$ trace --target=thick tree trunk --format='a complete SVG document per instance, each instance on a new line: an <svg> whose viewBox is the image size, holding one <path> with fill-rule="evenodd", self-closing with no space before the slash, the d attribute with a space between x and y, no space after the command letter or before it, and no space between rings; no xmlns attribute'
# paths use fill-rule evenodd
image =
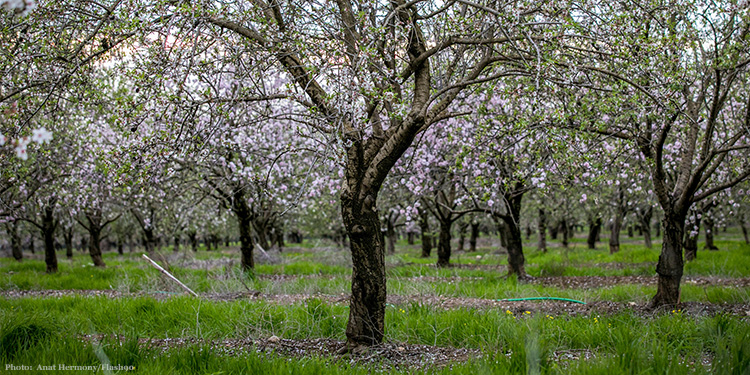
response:
<svg viewBox="0 0 750 375"><path fill-rule="evenodd" d="M371 346L381 343L383 339L385 324L386 288L385 255L385 242L376 208L376 193L367 194L363 200L356 200L346 193L341 194L342 216L349 239L353 265L351 295L348 324L346 329L347 343L347 350L354 350L360 346Z"/></svg>
<svg viewBox="0 0 750 375"><path fill-rule="evenodd" d="M745 225L744 221L740 221L740 225L744 238L746 244L750 244L750 238L748 234L748 231Z"/></svg>
<svg viewBox="0 0 750 375"><path fill-rule="evenodd" d="M570 227L568 223L566 218L563 218L560 223L562 234L562 244L563 248L568 248L569 244L570 234Z"/></svg>
<svg viewBox="0 0 750 375"><path fill-rule="evenodd" d="M102 254L100 245L101 241L101 227L98 227L98 222L95 228L93 223L89 229L88 227L89 235L89 253L91 258L93 262L96 267L106 267L106 265L102 258Z"/></svg>
<svg viewBox="0 0 750 375"><path fill-rule="evenodd" d="M628 238L633 238L634 236L634 229L632 224L629 224L627 228L627 232Z"/></svg>
<svg viewBox="0 0 750 375"><path fill-rule="evenodd" d="M596 249L596 244L597 238L601 230L602 222L601 218L597 216L596 218L592 217L589 218L589 232L587 238L587 244L589 249Z"/></svg>
<svg viewBox="0 0 750 375"><path fill-rule="evenodd" d="M705 224L705 248L709 250L718 250L714 243L714 222L712 218L707 216L704 222Z"/></svg>
<svg viewBox="0 0 750 375"><path fill-rule="evenodd" d="M256 218L254 221L254 225L258 240L258 244L262 249L266 250L270 250L269 235L268 237L269 229L268 224L266 219Z"/></svg>
<svg viewBox="0 0 750 375"><path fill-rule="evenodd" d="M519 226L520 220L521 204L523 195L517 195L512 197L506 197L506 200L509 204L509 215L502 217L504 224L504 232L506 239L508 253L509 275L515 275L520 281L530 278L525 271L525 258L523 253L522 236L521 229Z"/></svg>
<svg viewBox="0 0 750 375"><path fill-rule="evenodd" d="M252 228L253 230L253 214L245 198L243 189L236 189L233 194L232 209L237 219L240 235L241 267L243 271L249 271L254 269L254 258L253 254L254 246Z"/></svg>
<svg viewBox="0 0 750 375"><path fill-rule="evenodd" d="M449 220L440 220L440 229L438 245L438 256L437 267L446 267L450 265L451 249L451 227L453 222Z"/></svg>
<svg viewBox="0 0 750 375"><path fill-rule="evenodd" d="M682 252L682 245L685 221L684 216L670 212L665 212L663 222L664 228L664 235L661 253L657 264L656 271L658 275L657 292L650 304L651 308L667 305L677 305L680 301L680 283L683 272L684 263Z"/></svg>
<svg viewBox="0 0 750 375"><path fill-rule="evenodd" d="M477 240L479 236L479 223L477 222L472 222L470 228L471 228L470 232L469 249L470 252L475 252L476 250Z"/></svg>
<svg viewBox="0 0 750 375"><path fill-rule="evenodd" d="M58 265L54 242L54 234L57 224L54 218L54 203L51 203L45 206L43 214L41 230L44 240L45 260L47 273L56 273L58 270Z"/></svg>
<svg viewBox="0 0 750 375"><path fill-rule="evenodd" d="M426 258L431 255L432 245L432 236L430 232L429 223L429 215L427 211L420 208L419 213L420 216L419 223L421 234L422 250L421 257Z"/></svg>
<svg viewBox="0 0 750 375"><path fill-rule="evenodd" d="M17 261L22 261L23 257L21 246L21 238L18 232L18 221L14 221L6 224L6 230L10 238L11 244L11 250L13 258Z"/></svg>
<svg viewBox="0 0 750 375"><path fill-rule="evenodd" d="M543 209L539 209L538 216L538 230L539 234L538 249L545 253L547 252L546 239L546 233L547 225L546 214Z"/></svg>
<svg viewBox="0 0 750 375"><path fill-rule="evenodd" d="M122 240L118 240L117 243L117 251L119 255L124 255L124 243Z"/></svg>
<svg viewBox="0 0 750 375"><path fill-rule="evenodd" d="M35 246L34 239L33 235L30 235L29 240L29 251L33 254L35 254Z"/></svg>

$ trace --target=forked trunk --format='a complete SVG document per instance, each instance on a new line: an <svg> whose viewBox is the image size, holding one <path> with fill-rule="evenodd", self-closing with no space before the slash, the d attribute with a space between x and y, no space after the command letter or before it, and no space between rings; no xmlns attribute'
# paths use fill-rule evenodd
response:
<svg viewBox="0 0 750 375"><path fill-rule="evenodd" d="M380 222L375 205L375 194L370 194L362 201L356 201L342 192L342 216L350 242L350 247L352 255L352 282L348 324L346 329L347 343L347 349L352 350L360 346L371 346L381 343L384 336L386 296L385 249L384 237L380 227Z"/></svg>
<svg viewBox="0 0 750 375"><path fill-rule="evenodd" d="M673 213L665 212L663 221L664 229L663 231L664 235L661 253L657 264L656 271L658 275L657 292L651 301L650 306L653 308L668 305L677 305L680 301L680 283L683 272L684 263L682 252L682 245L684 226L684 215L676 215Z"/></svg>
<svg viewBox="0 0 750 375"><path fill-rule="evenodd" d="M440 223L440 229L438 247L438 256L437 267L446 267L450 265L451 249L451 231L452 221L448 220L441 220Z"/></svg>

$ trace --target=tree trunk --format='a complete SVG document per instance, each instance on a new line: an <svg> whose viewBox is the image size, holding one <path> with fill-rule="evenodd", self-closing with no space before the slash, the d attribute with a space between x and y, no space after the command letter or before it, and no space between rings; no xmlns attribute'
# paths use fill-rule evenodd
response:
<svg viewBox="0 0 750 375"><path fill-rule="evenodd" d="M698 242L698 238L700 230L701 220L697 218L695 220L694 227L684 229L685 236L684 243L684 249L685 261L691 261L697 258Z"/></svg>
<svg viewBox="0 0 750 375"><path fill-rule="evenodd" d="M744 238L746 244L750 244L750 239L748 235L748 231L746 227L745 228L745 224L744 220L740 220L740 225Z"/></svg>
<svg viewBox="0 0 750 375"><path fill-rule="evenodd" d="M587 244L589 249L596 249L596 244L597 238L601 230L602 222L601 218L597 216L596 218L592 217L589 218L589 232L587 238Z"/></svg>
<svg viewBox="0 0 750 375"><path fill-rule="evenodd" d="M268 237L269 229L267 220L263 218L256 218L254 221L254 225L258 240L258 245L264 250L269 250L270 248L269 238Z"/></svg>
<svg viewBox="0 0 750 375"><path fill-rule="evenodd" d="M709 250L714 250L712 251L718 250L714 243L714 222L712 218L707 216L704 222L705 224L705 248Z"/></svg>
<svg viewBox="0 0 750 375"><path fill-rule="evenodd" d="M611 226L611 230L609 242L610 254L613 254L620 251L620 243L619 239L622 226L622 222L623 216L621 210L617 209Z"/></svg>
<svg viewBox="0 0 750 375"><path fill-rule="evenodd" d="M546 241L546 233L547 225L546 214L543 209L539 209L538 216L538 230L539 234L538 249L545 253L547 252Z"/></svg>
<svg viewBox="0 0 750 375"><path fill-rule="evenodd" d="M30 235L29 240L29 251L33 254L35 254L35 246L34 239L33 235Z"/></svg>
<svg viewBox="0 0 750 375"><path fill-rule="evenodd" d="M475 252L476 250L477 241L479 234L479 223L477 222L472 222L470 227L471 229L470 234L469 247L469 251L471 252Z"/></svg>
<svg viewBox="0 0 750 375"><path fill-rule="evenodd" d="M646 210L641 212L640 217L640 223L639 227L641 228L642 234L644 238L644 243L647 248L651 249L653 245L652 246L651 229L651 221L653 213L653 207L649 206Z"/></svg>
<svg viewBox="0 0 750 375"><path fill-rule="evenodd" d="M124 255L124 241L120 240L118 240L117 243L117 251L119 255Z"/></svg>
<svg viewBox="0 0 750 375"><path fill-rule="evenodd" d="M634 232L633 225L631 224L629 224L627 228L627 234L629 238L633 238L634 236Z"/></svg>
<svg viewBox="0 0 750 375"><path fill-rule="evenodd" d="M241 267L243 271L250 271L254 269L254 261L253 252L254 248L252 228L253 228L253 213L248 205L244 195L244 189L236 189L233 193L232 209L237 218L240 235Z"/></svg>
<svg viewBox="0 0 750 375"><path fill-rule="evenodd" d="M174 243L173 250L174 253L179 252L180 248L180 237L179 235L175 235L173 239Z"/></svg>
<svg viewBox="0 0 750 375"><path fill-rule="evenodd" d="M432 236L430 232L429 223L429 219L428 212L425 210L420 208L419 211L420 218L419 223L421 233L422 247L422 252L421 257L426 258L431 255L432 245Z"/></svg>
<svg viewBox="0 0 750 375"><path fill-rule="evenodd" d="M520 219L521 203L523 194L512 197L505 197L509 207L509 215L501 217L505 223L503 230L506 241L506 248L508 252L509 276L514 275L520 280L524 280L528 278L525 268L525 260L523 252L521 228L519 227Z"/></svg>
<svg viewBox="0 0 750 375"><path fill-rule="evenodd" d="M411 231L410 230L407 234L407 243L410 245L414 245L415 243L415 233Z"/></svg>
<svg viewBox="0 0 750 375"><path fill-rule="evenodd" d="M451 249L451 227L453 222L450 220L440 220L440 229L438 245L438 256L437 267L447 267L450 265Z"/></svg>
<svg viewBox="0 0 750 375"><path fill-rule="evenodd" d="M360 200L352 193L348 193L344 190L341 195L342 218L350 241L350 247L352 255L352 282L348 324L346 329L347 343L347 350L353 350L360 346L372 346L382 342L385 326L386 288L385 255L385 241L380 226L380 221L377 213L376 202L377 193L361 194L366 197Z"/></svg>
<svg viewBox="0 0 750 375"><path fill-rule="evenodd" d="M569 244L570 232L570 227L568 223L566 218L563 218L560 223L562 234L562 244L563 248L568 248Z"/></svg>
<svg viewBox="0 0 750 375"><path fill-rule="evenodd" d="M395 254L395 246L397 239L397 234L395 230L394 224L390 217L386 217L386 222L387 248L389 254Z"/></svg>
<svg viewBox="0 0 750 375"><path fill-rule="evenodd" d="M14 221L6 224L6 230L10 238L11 244L11 250L13 258L17 261L22 261L23 257L21 246L21 239L18 233L18 221Z"/></svg>
<svg viewBox="0 0 750 375"><path fill-rule="evenodd" d="M68 259L72 259L73 255L73 230L72 226L68 228L66 228L63 232L63 234L66 251L66 256Z"/></svg>
<svg viewBox="0 0 750 375"><path fill-rule="evenodd" d="M45 260L47 273L56 273L58 270L58 265L54 243L54 234L57 224L54 218L54 208L55 202L47 204L44 208L44 211L42 219L42 225L41 229L44 240Z"/></svg>
<svg viewBox="0 0 750 375"><path fill-rule="evenodd" d="M464 246L466 230L468 226L468 223L461 223L459 226L459 236L457 248L457 251L464 251Z"/></svg>
<svg viewBox="0 0 750 375"><path fill-rule="evenodd" d="M89 243L89 253L95 266L100 267L105 267L106 265L102 258L102 254L100 245L101 241L101 227L96 227L92 224L89 230L89 234L90 238Z"/></svg>
<svg viewBox="0 0 750 375"><path fill-rule="evenodd" d="M197 232L195 231L190 231L187 233L191 248L192 252L197 252L198 244L197 236Z"/></svg>
<svg viewBox="0 0 750 375"><path fill-rule="evenodd" d="M663 222L664 228L664 235L661 253L657 264L656 271L658 275L657 292L650 304L651 308L667 305L677 305L680 301L680 283L683 272L684 263L682 253L682 244L684 229L684 216L665 210Z"/></svg>

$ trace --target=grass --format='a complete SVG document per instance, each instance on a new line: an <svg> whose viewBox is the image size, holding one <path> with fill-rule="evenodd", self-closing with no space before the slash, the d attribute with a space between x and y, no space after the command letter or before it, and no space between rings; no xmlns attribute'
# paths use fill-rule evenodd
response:
<svg viewBox="0 0 750 375"><path fill-rule="evenodd" d="M240 272L236 249L167 254L156 260L168 267L174 275L199 293L230 293L254 290L269 294L309 294L313 297L289 305L246 300L219 302L180 296L156 299L148 296L181 291L142 261L138 254L105 253L106 270L91 266L88 256L78 254L71 260L60 258L59 273L47 275L42 259L23 260L0 259L0 290L86 289L142 292L147 295L118 298L67 296L55 298L24 298L0 299L0 367L63 363L80 366L107 363L134 366L136 370L119 373L168 374L199 373L286 373L417 373L423 370L382 368L325 358L289 358L251 352L236 357L207 344L191 344L166 351L137 344L138 338L190 338L209 340L279 337L294 339L323 338L344 339L348 311L347 303L329 303L313 296L349 294L351 271L348 252L334 249L324 250L314 241L306 241L295 250L277 254L272 263L258 264L253 276ZM386 307L386 340L390 342L480 349L482 358L426 372L468 374L525 373L570 374L655 373L674 374L709 373L746 374L750 369L750 325L746 316L683 316L678 310L646 318L633 312L581 316L510 313L497 309L441 308L410 302ZM647 302L655 292L655 285L621 284L605 287L564 289L538 284L524 284L505 277L506 255L487 245L475 253L455 253L452 263L479 265L474 268L434 268L435 258L421 259L419 246L399 242L396 254L387 256L388 292L393 295L419 295L494 299L543 296L564 297L587 301ZM589 250L579 241L573 241L571 250L553 246L545 253L526 247L526 271L535 276L653 276L659 250L624 240L619 253L611 254L605 249ZM733 233L719 235L719 251L699 251L698 259L685 265L685 275L727 278L750 277L750 248ZM730 303L750 304L750 288L683 283L682 300L717 304ZM110 334L99 344L78 339L87 334ZM584 359L558 360L563 353L585 353Z"/></svg>

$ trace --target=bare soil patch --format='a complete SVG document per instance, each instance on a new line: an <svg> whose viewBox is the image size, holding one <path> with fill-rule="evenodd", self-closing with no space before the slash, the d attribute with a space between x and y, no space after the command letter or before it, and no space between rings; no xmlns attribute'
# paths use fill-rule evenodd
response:
<svg viewBox="0 0 750 375"><path fill-rule="evenodd" d="M196 345L207 346L221 355L239 356L251 353L259 353L284 357L300 358L315 357L357 365L365 365L383 369L416 370L428 368L439 368L481 357L481 351L473 349L419 345L400 343L385 343L357 353L341 355L336 353L345 346L345 342L327 338L309 339L286 339L272 336L268 338L248 339L204 340L193 338L139 339L139 344L145 347L158 350L165 354L171 349ZM98 335L86 335L81 337L82 341L101 341L108 337ZM113 337L117 340L126 340L121 337Z"/></svg>

